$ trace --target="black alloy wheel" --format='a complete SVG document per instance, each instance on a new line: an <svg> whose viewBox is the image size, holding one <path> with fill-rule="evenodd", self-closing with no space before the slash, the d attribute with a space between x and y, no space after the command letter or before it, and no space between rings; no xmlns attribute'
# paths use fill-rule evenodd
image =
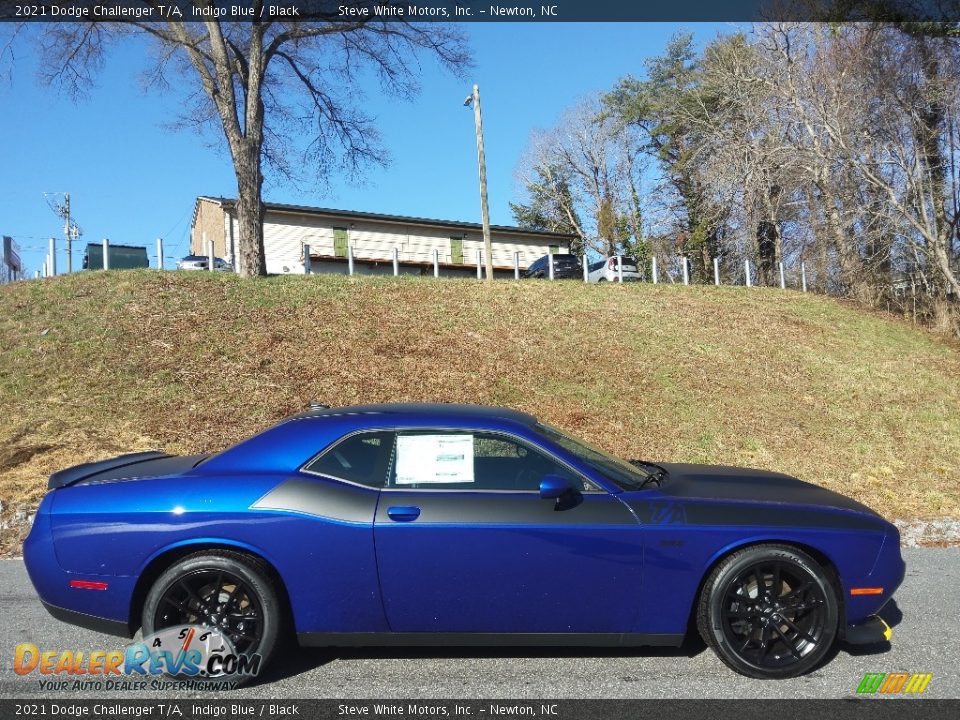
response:
<svg viewBox="0 0 960 720"><path fill-rule="evenodd" d="M283 617L270 571L259 561L250 556L230 551L219 551L215 553L205 552L187 556L167 569L152 586L145 601L142 620L144 638L166 628L184 625L195 625L215 630L229 640L236 654L261 654L263 667L277 644Z"/></svg>
<svg viewBox="0 0 960 720"><path fill-rule="evenodd" d="M814 668L829 650L835 640L838 622L838 604L834 587L824 569L812 558L798 549L781 545L759 545L734 553L720 563L705 583L698 610L698 625L703 638L726 664L741 674L758 678L786 678L803 674Z"/></svg>

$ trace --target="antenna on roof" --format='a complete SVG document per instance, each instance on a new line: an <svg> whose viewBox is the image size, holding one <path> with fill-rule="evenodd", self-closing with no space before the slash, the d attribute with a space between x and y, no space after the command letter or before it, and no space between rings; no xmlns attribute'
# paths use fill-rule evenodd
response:
<svg viewBox="0 0 960 720"><path fill-rule="evenodd" d="M310 400L309 405L310 409L319 410L324 409L328 409L331 407L316 400Z"/></svg>

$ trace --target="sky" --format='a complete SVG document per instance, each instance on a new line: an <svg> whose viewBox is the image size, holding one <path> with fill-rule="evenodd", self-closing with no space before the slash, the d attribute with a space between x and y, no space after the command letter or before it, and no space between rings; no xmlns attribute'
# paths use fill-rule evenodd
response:
<svg viewBox="0 0 960 720"><path fill-rule="evenodd" d="M481 221L473 112L462 104L475 82L481 90L491 223L513 225L509 204L522 196L514 174L533 130L554 125L564 110L586 94L608 90L624 74L643 75L643 59L662 52L670 36L681 30L693 31L699 45L735 28L729 24L617 23L473 23L464 25L474 57L474 67L461 79L424 60L420 94L410 103L382 94L376 81L364 88L363 109L376 118L391 163L384 169L368 167L362 186L352 185L335 175L322 193L268 180L263 191L266 201L473 222ZM131 43L113 52L94 89L78 102L36 81L37 62L29 47L19 47L11 75L0 79L0 169L0 234L14 237L29 277L42 266L49 236L58 237L58 272L67 268L61 221L48 206L44 193L70 192L73 216L84 233L74 252L74 269L80 267L84 245L107 237L114 243L145 245L154 264L155 238L164 237L166 265L189 252L189 228L197 195L236 196L231 160L216 136L167 129L179 108L179 95L142 88L139 72L148 57L143 45Z"/></svg>

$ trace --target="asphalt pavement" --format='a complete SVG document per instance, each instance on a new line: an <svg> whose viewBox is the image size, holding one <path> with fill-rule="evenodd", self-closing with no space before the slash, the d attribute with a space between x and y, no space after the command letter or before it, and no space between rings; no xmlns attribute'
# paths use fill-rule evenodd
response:
<svg viewBox="0 0 960 720"><path fill-rule="evenodd" d="M866 648L841 645L829 662L807 676L790 680L760 681L741 677L727 668L696 637L679 649L493 649L460 648L398 649L297 649L284 652L253 684L225 693L194 691L128 691L40 690L37 673L21 677L13 672L14 646L29 641L43 650L121 650L127 641L57 622L45 612L30 584L21 560L0 560L0 698L44 697L65 700L79 698L241 698L551 698L852 698L865 672L933 673L924 697L960 699L960 548L904 548L907 570L906 580L883 614L894 629L893 643Z"/></svg>

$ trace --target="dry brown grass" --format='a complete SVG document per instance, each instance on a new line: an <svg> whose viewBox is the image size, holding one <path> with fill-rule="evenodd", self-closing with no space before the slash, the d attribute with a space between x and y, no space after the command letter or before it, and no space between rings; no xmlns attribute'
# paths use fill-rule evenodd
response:
<svg viewBox="0 0 960 720"><path fill-rule="evenodd" d="M491 289L474 281L314 276L243 280L227 274L142 272L84 273L0 287L0 495L5 510L34 506L44 492L46 475L66 466L123 452L155 448L180 453L220 449L304 407L312 397L334 405L387 401L455 401L497 404L523 409L625 456L746 465L780 470L846 493L893 517L960 517L960 349L947 340L825 298L766 289L654 286L585 286L579 283L499 282ZM15 548L19 535L6 529L4 543Z"/></svg>

